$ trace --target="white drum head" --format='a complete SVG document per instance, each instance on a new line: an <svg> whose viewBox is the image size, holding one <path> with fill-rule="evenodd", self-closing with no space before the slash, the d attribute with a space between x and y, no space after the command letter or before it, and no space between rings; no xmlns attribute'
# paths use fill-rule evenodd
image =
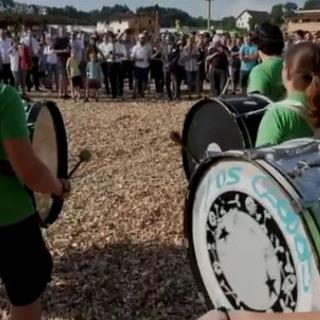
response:
<svg viewBox="0 0 320 320"><path fill-rule="evenodd" d="M287 196L278 185L261 170L253 164L243 161L222 161L208 169L200 181L192 186L196 189L191 191L189 201L193 202L189 206L191 218L189 227L191 244L191 250L196 267L197 277L201 279L201 288L213 306L224 307L237 310L241 309L257 311L276 312L310 311L312 307L312 266L314 262L310 246L301 219L289 202Z"/></svg>

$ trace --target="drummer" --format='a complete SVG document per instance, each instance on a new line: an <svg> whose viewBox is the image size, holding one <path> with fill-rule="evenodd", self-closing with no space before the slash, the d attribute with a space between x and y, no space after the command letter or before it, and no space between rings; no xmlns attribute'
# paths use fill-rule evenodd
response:
<svg viewBox="0 0 320 320"><path fill-rule="evenodd" d="M274 145L281 143L288 140L305 137L312 137L315 133L315 128L320 128L320 47L314 43L308 42L303 42L289 49L286 57L283 72L283 77L284 85L287 90L287 98L277 103L272 104L264 116L260 124L256 145L260 146L269 144Z"/></svg>
<svg viewBox="0 0 320 320"><path fill-rule="evenodd" d="M273 101L279 101L285 97L285 89L282 80L282 74L283 62L282 55L284 47L284 41L282 33L279 27L268 23L263 23L257 32L257 36L256 40L260 59L262 60L262 63L254 67L249 76L249 83L247 93L258 93L267 97Z"/></svg>
<svg viewBox="0 0 320 320"><path fill-rule="evenodd" d="M50 194L63 198L70 192L69 182L56 179L34 153L30 141L26 121L26 116L22 102L17 92L12 87L0 84L0 198L0 274L7 292L11 305L11 319L18 320L41 320L40 297L51 277L52 267L52 258L43 240L39 224L39 219L35 212L32 201L25 186L36 192Z"/></svg>

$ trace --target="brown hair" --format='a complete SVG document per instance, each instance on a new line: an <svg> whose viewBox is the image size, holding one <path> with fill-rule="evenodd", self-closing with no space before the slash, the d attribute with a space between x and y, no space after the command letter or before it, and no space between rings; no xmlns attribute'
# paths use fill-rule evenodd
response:
<svg viewBox="0 0 320 320"><path fill-rule="evenodd" d="M303 42L292 47L288 52L285 59L289 79L291 80L295 89L306 93L308 104L307 114L313 126L320 129L320 46L311 42Z"/></svg>

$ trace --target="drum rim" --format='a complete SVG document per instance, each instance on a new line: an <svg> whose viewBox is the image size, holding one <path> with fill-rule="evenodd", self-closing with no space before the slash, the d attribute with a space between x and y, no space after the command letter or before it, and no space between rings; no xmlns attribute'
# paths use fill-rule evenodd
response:
<svg viewBox="0 0 320 320"><path fill-rule="evenodd" d="M211 99L209 98L205 98L195 103L189 110L186 115L183 127L182 134L182 142L184 146L188 147L187 144L188 136L190 125L194 115L204 104L209 103L217 103L227 110L227 112L231 115L236 114L231 112L230 107L227 103L225 103L223 99L222 99L218 97L216 98ZM191 178L194 172L190 172L189 164L188 159L188 154L183 148L181 151L184 171L188 181L190 181ZM232 111L235 111L232 109L231 107ZM234 121L237 122L237 120Z"/></svg>
<svg viewBox="0 0 320 320"><path fill-rule="evenodd" d="M68 175L68 151L67 134L62 115L57 105L52 101L39 101L33 104L28 117L28 121L35 122L41 110L41 108L46 107L52 117L57 141L57 152L58 164L57 162L58 169L58 173L57 177L62 179L66 179ZM39 215L39 219L43 228L46 228L57 220L62 210L64 201L59 199L54 198L56 199L52 199L52 205L48 215L44 221L43 221ZM34 194L32 193L33 200L35 208L37 210L35 203ZM33 136L33 132L31 133L31 140Z"/></svg>
<svg viewBox="0 0 320 320"><path fill-rule="evenodd" d="M188 191L186 197L184 215L184 236L187 241L188 245L187 250L187 254L189 261L190 267L198 289L199 293L204 297L206 305L209 309L215 309L216 307L211 300L203 280L198 266L196 262L196 254L193 239L192 229L193 215L188 213L193 211L193 206L197 190L197 188L205 174L211 167L213 165L217 163L222 159L234 159L234 156L227 157L224 155L217 155L216 157L208 159L202 162L195 171L192 176L189 184Z"/></svg>
<svg viewBox="0 0 320 320"><path fill-rule="evenodd" d="M190 181L187 194L186 193L184 216L184 237L187 242L187 254L189 261L190 267L198 289L198 292L204 297L206 305L210 310L220 306L215 306L208 293L207 288L202 278L200 269L197 264L196 254L193 239L193 213L193 207L198 188L206 173L215 165L222 161L229 161L235 160L248 162L252 164L268 175L277 186L292 200L292 194L285 189L283 185L279 183L273 175L257 161L252 161L246 157L241 155L229 154L226 152L215 156L202 162L195 171ZM309 239L308 229L306 227L303 215L302 215L301 219L304 231ZM314 245L311 240L309 243L311 250L314 250ZM313 259L317 265L318 260L315 255ZM275 168L274 169L279 172L282 177L282 172Z"/></svg>

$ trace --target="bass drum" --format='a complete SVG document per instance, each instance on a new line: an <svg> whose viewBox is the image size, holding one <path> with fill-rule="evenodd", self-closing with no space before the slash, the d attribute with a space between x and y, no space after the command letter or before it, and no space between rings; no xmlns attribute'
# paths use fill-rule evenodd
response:
<svg viewBox="0 0 320 320"><path fill-rule="evenodd" d="M185 120L182 135L182 140L183 144L198 160L203 158L210 144L215 144L217 151L223 151L235 149L252 148L255 144L258 128L267 106L273 102L264 96L256 95L251 95L247 96L228 96L211 99L201 100L192 107L188 113ZM189 181L197 164L185 150L182 150L182 156L184 171Z"/></svg>
<svg viewBox="0 0 320 320"><path fill-rule="evenodd" d="M185 213L185 231L189 246L189 256L193 272L200 291L204 296L209 308L223 307L233 310L245 310L259 312L292 312L320 310L320 283L319 272L320 242L320 188L320 142L312 139L292 141L273 148L221 153L202 162L195 172L190 184Z"/></svg>
<svg viewBox="0 0 320 320"><path fill-rule="evenodd" d="M68 174L68 149L66 132L62 116L58 108L55 103L48 101L45 102L25 103L25 107L27 118L27 122L34 151L55 177L63 179L66 179ZM63 205L63 201L52 198L51 196L37 193L32 193L35 208L40 218L42 226L45 227L55 222L61 212Z"/></svg>

